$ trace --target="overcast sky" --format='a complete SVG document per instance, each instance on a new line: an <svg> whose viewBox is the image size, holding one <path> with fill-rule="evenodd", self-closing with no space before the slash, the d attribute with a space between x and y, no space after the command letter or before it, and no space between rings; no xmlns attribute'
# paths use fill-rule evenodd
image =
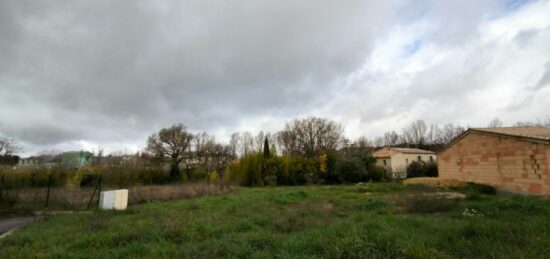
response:
<svg viewBox="0 0 550 259"><path fill-rule="evenodd" d="M473 126L486 126L491 119L498 117L506 124L550 116L550 1L487 0L455 1L317 1L266 1L205 0L189 1L42 1L0 0L0 135L15 139L23 148L23 154L30 154L46 149L68 150L91 149L101 146L108 151L136 151L144 147L147 136L161 128L181 121L193 131L208 131L224 141L234 131L279 131L286 121L296 117L317 116L333 119L343 124L349 137L364 135L371 139L389 130L399 131L412 120L423 119L428 123L439 124L450 122Z"/></svg>

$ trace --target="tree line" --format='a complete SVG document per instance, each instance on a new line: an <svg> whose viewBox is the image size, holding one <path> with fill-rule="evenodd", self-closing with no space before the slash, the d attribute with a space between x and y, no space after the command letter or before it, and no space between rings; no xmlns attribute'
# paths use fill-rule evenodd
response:
<svg viewBox="0 0 550 259"><path fill-rule="evenodd" d="M414 147L436 151L464 132L467 127L450 123L441 127L433 124L429 126L424 120L417 120L412 122L400 131L389 131L378 137L371 139L364 136L351 140L344 135L344 127L339 123L325 118L310 117L297 119L286 122L282 130L274 133L260 131L256 134L246 131L232 133L228 142L224 143L216 140L215 136L206 132L193 133L189 131L185 125L179 123L160 130L148 137L145 149L134 157L144 165L168 165L171 179L176 180L184 176L188 179L194 179L197 174L208 176L213 173L221 177L228 165L237 162L239 158L256 155L268 148L273 156L284 156L308 159L318 159L322 156L337 154L341 157L350 157L359 150L366 152L375 148L385 146ZM15 165L20 158L15 154L21 150L13 139L0 137L0 164ZM533 122L517 122L513 126L537 126L550 127L550 118ZM497 118L488 123L488 127L500 127L504 124ZM98 165L103 158L101 149L94 161L94 165Z"/></svg>
<svg viewBox="0 0 550 259"><path fill-rule="evenodd" d="M261 131L255 135L249 132L237 132L232 134L228 143L217 142L214 136L204 132L194 134L188 131L186 126L180 123L171 126L151 135L148 139L145 152L153 162L169 164L170 177L174 180L180 179L183 175L192 180L198 171L208 175L215 174L217 179L229 178L244 185L289 184L302 184L306 182L350 182L368 179L380 179L383 169L377 168L371 153L374 148L384 146L407 146L434 149L447 143L465 131L464 127L447 124L440 130L435 124L428 127L423 120L414 121L399 134L394 131L372 141L363 136L352 141L344 136L344 127L339 123L325 118L310 117L301 119L296 119L286 122L282 130L272 134Z"/></svg>

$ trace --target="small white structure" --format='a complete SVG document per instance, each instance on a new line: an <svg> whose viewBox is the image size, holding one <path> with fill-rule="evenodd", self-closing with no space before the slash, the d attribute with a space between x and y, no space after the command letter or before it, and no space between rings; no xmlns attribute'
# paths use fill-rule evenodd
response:
<svg viewBox="0 0 550 259"><path fill-rule="evenodd" d="M407 177L406 170L409 165L414 161L423 162L436 162L437 158L435 153L431 151L413 148L384 147L376 150L373 153L373 155L376 159L376 164L384 168L388 176L394 179Z"/></svg>
<svg viewBox="0 0 550 259"><path fill-rule="evenodd" d="M127 208L128 196L128 190L126 189L120 189L122 190L105 191L101 192L100 195L100 209L104 209L125 210Z"/></svg>

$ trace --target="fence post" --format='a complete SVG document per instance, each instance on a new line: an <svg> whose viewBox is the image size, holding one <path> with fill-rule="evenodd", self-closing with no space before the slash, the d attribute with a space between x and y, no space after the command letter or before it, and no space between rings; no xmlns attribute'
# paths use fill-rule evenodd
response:
<svg viewBox="0 0 550 259"><path fill-rule="evenodd" d="M5 175L3 173L2 178L0 184L0 201L3 197L4 181L4 179Z"/></svg>
<svg viewBox="0 0 550 259"><path fill-rule="evenodd" d="M45 207L48 207L49 205L50 192L51 188L52 180L52 176L50 173L48 180L48 186L46 199L46 203Z"/></svg>
<svg viewBox="0 0 550 259"><path fill-rule="evenodd" d="M98 192L98 206L99 206L101 190L102 180L102 175L99 175L99 179L94 188L94 190L91 197L90 198L89 203L88 201L87 210L90 207L96 192L97 190Z"/></svg>
<svg viewBox="0 0 550 259"><path fill-rule="evenodd" d="M101 189L102 185L102 175L100 175L98 187L98 207L101 205L99 204L100 202Z"/></svg>

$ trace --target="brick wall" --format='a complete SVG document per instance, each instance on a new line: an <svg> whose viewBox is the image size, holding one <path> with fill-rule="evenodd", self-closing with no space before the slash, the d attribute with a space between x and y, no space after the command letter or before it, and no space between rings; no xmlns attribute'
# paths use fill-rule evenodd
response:
<svg viewBox="0 0 550 259"><path fill-rule="evenodd" d="M535 194L550 195L550 145L540 144L511 138L476 132L471 132L446 150L439 154L438 162L439 176L441 178L488 184L503 190Z"/></svg>

